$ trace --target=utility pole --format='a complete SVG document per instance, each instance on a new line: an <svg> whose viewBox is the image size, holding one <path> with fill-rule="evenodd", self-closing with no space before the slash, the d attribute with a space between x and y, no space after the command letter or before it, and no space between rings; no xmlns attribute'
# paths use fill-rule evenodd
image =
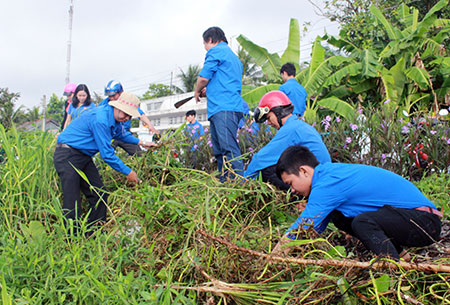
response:
<svg viewBox="0 0 450 305"><path fill-rule="evenodd" d="M173 94L172 89L173 75L173 70L171 73L170 82L170 86L169 86L171 93L172 96Z"/></svg>
<svg viewBox="0 0 450 305"><path fill-rule="evenodd" d="M66 84L70 82L70 69L71 53L72 35L72 31L73 11L73 0L70 0L69 17L69 37L67 45L67 54L66 71L66 75L65 82Z"/></svg>
<svg viewBox="0 0 450 305"><path fill-rule="evenodd" d="M43 114L42 127L42 131L44 131L45 133L46 127L46 95L43 95Z"/></svg>

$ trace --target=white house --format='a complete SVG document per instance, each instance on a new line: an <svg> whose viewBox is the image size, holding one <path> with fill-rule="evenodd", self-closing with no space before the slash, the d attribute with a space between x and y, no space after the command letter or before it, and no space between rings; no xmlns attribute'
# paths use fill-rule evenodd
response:
<svg viewBox="0 0 450 305"><path fill-rule="evenodd" d="M140 107L145 113L155 127L157 129L163 131L172 128L177 128L185 121L184 117L186 112L190 110L195 110L197 113L197 119L204 127L209 125L209 121L207 120L206 103L206 98L201 98L201 103L196 103L195 99L193 98L177 109L174 104L179 101L194 95L194 92L190 92L181 94L141 101Z"/></svg>

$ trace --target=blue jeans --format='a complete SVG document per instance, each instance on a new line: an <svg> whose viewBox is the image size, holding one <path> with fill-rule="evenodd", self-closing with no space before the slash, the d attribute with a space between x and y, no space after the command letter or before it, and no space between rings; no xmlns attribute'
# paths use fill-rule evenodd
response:
<svg viewBox="0 0 450 305"><path fill-rule="evenodd" d="M235 171L236 174L243 175L243 162L240 156L241 156L240 148L236 139L239 121L243 116L243 114L239 112L227 111L221 111L209 118L210 124L211 141L214 155L217 161L218 170L221 174L221 182L227 177L234 178L234 174L229 174L227 168L224 169L224 159L231 164L231 168Z"/></svg>

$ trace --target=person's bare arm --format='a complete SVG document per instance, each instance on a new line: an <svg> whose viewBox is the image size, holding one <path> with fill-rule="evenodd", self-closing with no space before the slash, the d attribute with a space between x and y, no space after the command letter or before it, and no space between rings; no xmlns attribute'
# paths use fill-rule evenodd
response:
<svg viewBox="0 0 450 305"><path fill-rule="evenodd" d="M197 82L194 96L196 101L196 102L200 102L200 97L202 93L202 90L206 87L209 82L209 79L204 78L200 76L197 78Z"/></svg>
<svg viewBox="0 0 450 305"><path fill-rule="evenodd" d="M65 130L65 128L69 125L72 120L72 118L70 114L68 114L66 118L65 124L64 125L63 130Z"/></svg>
<svg viewBox="0 0 450 305"><path fill-rule="evenodd" d="M154 126L145 114L142 114L140 117L140 119L144 124L148 126L149 131L153 133L158 134L161 132L154 127Z"/></svg>

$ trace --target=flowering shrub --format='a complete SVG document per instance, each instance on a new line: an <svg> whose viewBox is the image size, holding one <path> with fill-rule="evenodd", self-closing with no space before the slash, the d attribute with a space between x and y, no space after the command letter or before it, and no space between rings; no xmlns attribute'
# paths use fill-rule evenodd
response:
<svg viewBox="0 0 450 305"><path fill-rule="evenodd" d="M433 171L442 172L448 172L450 161L450 127L446 121L439 121L435 119L421 118L421 123L416 123L420 118L410 118L398 114L388 101L382 105L381 109L369 109L359 108L354 117L350 120L331 114L325 114L319 122L312 124L321 134L324 142L327 147L334 162L358 163L378 166L416 180ZM216 170L216 163L213 155L210 134L205 128L205 135L202 140L196 141L186 137L177 141L177 148L181 164L186 167L193 167L193 159L197 164L196 168L210 172ZM237 136L245 166L247 165L255 153L268 143L276 132L265 124L248 124L238 130Z"/></svg>

